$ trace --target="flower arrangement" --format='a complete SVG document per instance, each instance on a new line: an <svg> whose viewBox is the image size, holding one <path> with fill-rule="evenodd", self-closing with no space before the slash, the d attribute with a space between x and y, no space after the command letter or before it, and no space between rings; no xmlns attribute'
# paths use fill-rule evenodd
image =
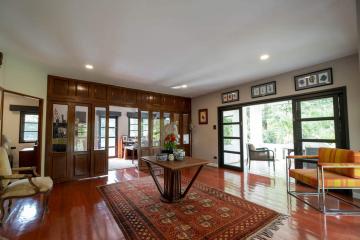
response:
<svg viewBox="0 0 360 240"><path fill-rule="evenodd" d="M177 142L177 138L175 134L173 133L169 134L165 137L164 145L165 149L172 152L176 147Z"/></svg>

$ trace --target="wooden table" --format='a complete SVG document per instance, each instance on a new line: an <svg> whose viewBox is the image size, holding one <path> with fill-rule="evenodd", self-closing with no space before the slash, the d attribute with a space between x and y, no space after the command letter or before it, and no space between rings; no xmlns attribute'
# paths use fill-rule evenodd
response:
<svg viewBox="0 0 360 240"><path fill-rule="evenodd" d="M150 171L150 173L160 193L161 197L160 196L161 201L169 203L177 202L185 197L204 165L211 163L211 161L199 159L188 157L181 161L158 161L155 156L145 156L140 158L147 164ZM197 171L186 188L184 192L182 192L181 187L181 170L186 168L190 168L192 167L198 167ZM162 188L157 179L153 171L152 165L156 165L164 168L164 187Z"/></svg>

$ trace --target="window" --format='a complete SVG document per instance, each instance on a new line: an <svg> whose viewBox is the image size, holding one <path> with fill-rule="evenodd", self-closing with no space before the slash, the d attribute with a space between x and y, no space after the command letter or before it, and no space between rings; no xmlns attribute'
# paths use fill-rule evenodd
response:
<svg viewBox="0 0 360 240"><path fill-rule="evenodd" d="M138 136L138 120L136 116L136 118L134 117L129 117L129 137L134 137L134 138Z"/></svg>
<svg viewBox="0 0 360 240"><path fill-rule="evenodd" d="M39 117L37 113L20 112L20 125L19 142L21 143L32 142L36 142L38 139L38 131Z"/></svg>
<svg viewBox="0 0 360 240"><path fill-rule="evenodd" d="M117 154L117 119L119 118L115 117L109 117L109 129L108 146L108 156L111 157L115 157Z"/></svg>
<svg viewBox="0 0 360 240"><path fill-rule="evenodd" d="M149 145L149 130L148 126L149 120L149 112L145 111L142 111L141 114L141 146L146 147L150 146Z"/></svg>
<svg viewBox="0 0 360 240"><path fill-rule="evenodd" d="M157 147L160 146L160 112L152 112L152 145Z"/></svg>

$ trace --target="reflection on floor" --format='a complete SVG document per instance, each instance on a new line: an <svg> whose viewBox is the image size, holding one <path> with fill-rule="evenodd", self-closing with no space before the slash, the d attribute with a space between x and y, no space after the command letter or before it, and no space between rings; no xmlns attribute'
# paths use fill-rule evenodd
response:
<svg viewBox="0 0 360 240"><path fill-rule="evenodd" d="M59 184L55 184L49 200L49 212L42 222L41 215L43 210L40 197L34 197L15 200L10 215L0 229L0 236L10 239L49 239L54 240L73 239L100 240L105 239L110 240L125 239L115 220L97 190L96 186L135 179L149 175L134 168L129 168L109 172L107 177L96 178ZM359 239L360 216L326 216L293 197L289 196L286 192L285 180L282 176L266 177L250 173L211 167L205 167L196 180L203 183L290 216L278 230L274 233L273 240L298 239L302 240L323 239ZM268 167L266 162L253 162L251 168L251 172L256 172L264 175L273 170ZM327 201L330 208L336 208L343 205L336 200L329 197ZM182 172L185 177L193 176L195 168ZM277 160L277 170L283 169ZM307 197L317 201L316 197ZM355 202L360 205L360 201Z"/></svg>
<svg viewBox="0 0 360 240"><path fill-rule="evenodd" d="M132 160L127 159L115 158L111 158L109 159L108 170L111 171L111 170L124 169L134 167L136 166L137 160L132 161Z"/></svg>
<svg viewBox="0 0 360 240"><path fill-rule="evenodd" d="M244 170L249 173L273 178L276 177L274 176L279 177L285 179L286 175L286 160L284 159L276 159L275 162L275 173L273 168L273 164L271 161L270 163L261 161L251 161L251 167L249 171L248 165L245 159L246 166Z"/></svg>

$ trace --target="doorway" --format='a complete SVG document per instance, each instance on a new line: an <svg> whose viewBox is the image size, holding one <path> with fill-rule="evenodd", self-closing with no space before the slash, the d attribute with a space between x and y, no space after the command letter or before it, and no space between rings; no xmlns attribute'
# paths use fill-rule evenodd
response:
<svg viewBox="0 0 360 240"><path fill-rule="evenodd" d="M347 117L346 92L346 87L331 90L308 94L292 96L269 100L261 101L254 103L246 103L234 106L221 107L218 109L219 129L219 165L222 167L236 169L243 171L245 169L244 160L249 164L249 156L248 152L249 144L252 144L254 149L267 149L273 152L275 165L279 165L274 169L280 169L279 173L268 167L268 163L254 161L258 166L263 165L262 167L255 168L255 172L261 174L270 175L285 176L285 160L286 156L295 154L300 155L304 154L317 155L319 147L328 147L349 148ZM296 168L313 167L311 164L305 164L297 161ZM252 170L254 165L251 165Z"/></svg>
<svg viewBox="0 0 360 240"><path fill-rule="evenodd" d="M19 93L4 90L1 97L2 101L1 108L2 112L1 117L1 144L8 153L10 164L13 167L24 167L35 166L39 174L41 171L41 143L43 100L35 97L33 97Z"/></svg>
<svg viewBox="0 0 360 240"><path fill-rule="evenodd" d="M132 108L116 106L109 106L109 119L107 131L108 131L108 139L107 137L108 145L108 171L114 170L135 167L137 163L138 149L138 108Z"/></svg>

